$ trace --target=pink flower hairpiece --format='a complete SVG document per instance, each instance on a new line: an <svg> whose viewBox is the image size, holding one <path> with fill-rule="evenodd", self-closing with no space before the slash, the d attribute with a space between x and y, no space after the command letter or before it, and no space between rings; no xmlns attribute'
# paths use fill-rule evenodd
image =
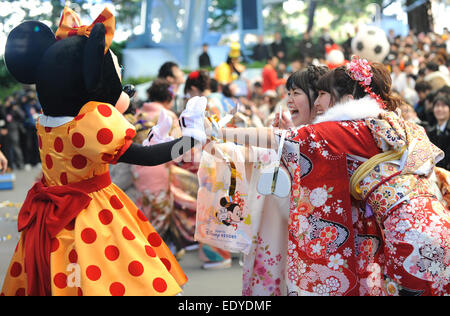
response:
<svg viewBox="0 0 450 316"><path fill-rule="evenodd" d="M373 73L369 62L365 59L361 58L357 56L352 56L352 60L347 65L347 73L353 80L357 81L360 86L365 89L363 90L377 101L383 109L386 107L383 101L379 95L373 92L370 86L372 82Z"/></svg>
<svg viewBox="0 0 450 316"><path fill-rule="evenodd" d="M352 56L352 60L347 65L347 73L353 80L364 83L364 85L370 85L372 80L373 75L371 67L368 61L365 59L360 58L356 56Z"/></svg>

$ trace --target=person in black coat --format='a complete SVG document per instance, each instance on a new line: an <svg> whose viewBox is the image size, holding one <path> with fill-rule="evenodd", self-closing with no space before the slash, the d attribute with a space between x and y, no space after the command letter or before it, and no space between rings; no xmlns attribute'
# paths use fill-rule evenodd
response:
<svg viewBox="0 0 450 316"><path fill-rule="evenodd" d="M415 86L415 90L417 93L419 99L414 108L420 120L425 121L427 121L426 104L426 100L427 96L432 90L432 88L430 84L426 81L422 80L423 81L417 81Z"/></svg>
<svg viewBox="0 0 450 316"><path fill-rule="evenodd" d="M260 35L258 38L258 44L256 44L253 48L253 52L252 59L256 61L264 61L264 62L268 59L269 55L269 50L267 46L267 45L264 44L263 40L263 36Z"/></svg>
<svg viewBox="0 0 450 316"><path fill-rule="evenodd" d="M315 46L312 39L311 40L310 34L309 32L305 32L302 40L300 41L299 46L299 54L301 62L305 62L309 63L315 56Z"/></svg>
<svg viewBox="0 0 450 316"><path fill-rule="evenodd" d="M282 38L280 33L276 32L274 41L271 45L271 54L278 57L279 61L286 62L287 58L287 48L285 43L283 39Z"/></svg>
<svg viewBox="0 0 450 316"><path fill-rule="evenodd" d="M23 125L26 115L24 111L21 108L15 101L13 97L8 97L5 101L4 105L4 109L7 131L7 144L4 152L7 158L10 162L10 166L14 169L22 169L24 166L24 157L20 143L20 134L25 133ZM28 137L32 137L29 134Z"/></svg>
<svg viewBox="0 0 450 316"><path fill-rule="evenodd" d="M24 158L25 165L35 166L41 162L40 157L37 132L36 125L36 121L42 108L38 101L36 93L32 91L28 91L21 95L18 101L19 108L25 113L23 123L24 129L24 133L21 134L21 145L22 151Z"/></svg>
<svg viewBox="0 0 450 316"><path fill-rule="evenodd" d="M209 54L208 53L208 46L205 42L202 47L203 51L201 55L199 57L199 68L211 68L212 66Z"/></svg>
<svg viewBox="0 0 450 316"><path fill-rule="evenodd" d="M318 40L318 53L320 58L325 58L326 54L326 46L328 45L332 45L335 43L331 36L330 36L328 28L322 28L321 31L321 35Z"/></svg>
<svg viewBox="0 0 450 316"><path fill-rule="evenodd" d="M428 135L431 142L444 151L445 155L444 159L439 162L436 166L450 170L450 100L449 95L438 95L435 99L433 103L433 112L437 122L429 131Z"/></svg>

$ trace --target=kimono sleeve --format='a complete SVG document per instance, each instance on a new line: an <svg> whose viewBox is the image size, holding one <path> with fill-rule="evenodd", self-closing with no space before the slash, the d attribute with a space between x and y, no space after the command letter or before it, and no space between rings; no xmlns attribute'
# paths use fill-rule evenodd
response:
<svg viewBox="0 0 450 316"><path fill-rule="evenodd" d="M115 164L121 156L125 153L132 143L132 139L135 137L136 133L134 126L129 122L125 118L119 111L109 104L89 104L84 107L80 113L75 119L75 125L69 130L69 136L76 151L90 160L97 163L110 163Z"/></svg>
<svg viewBox="0 0 450 316"><path fill-rule="evenodd" d="M300 142L300 144L307 145L312 149L322 151L326 154L337 155L335 156L347 154L354 155L366 158L372 157L380 152L369 129L367 127L364 122L358 121L346 121L342 122L326 122L313 125L308 125L303 127L296 131L294 139Z"/></svg>

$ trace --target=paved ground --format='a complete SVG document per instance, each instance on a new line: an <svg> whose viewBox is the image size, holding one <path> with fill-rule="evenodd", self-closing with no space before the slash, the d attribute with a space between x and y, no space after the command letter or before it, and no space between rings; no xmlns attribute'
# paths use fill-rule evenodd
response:
<svg viewBox="0 0 450 316"><path fill-rule="evenodd" d="M186 252L186 255L181 259L180 264L188 277L189 281L184 288L184 296L241 296L242 279L242 271L237 258L233 259L233 264L231 268L219 270L205 270L201 269L201 263L198 258L197 251ZM0 207L0 283L2 286L4 277L9 265L10 260L18 239L17 228L17 223L14 218L18 213L18 209L7 207ZM29 171L15 171L16 179L13 190L0 190L0 202L7 201L18 203L23 202L27 192L40 172L40 168L34 168Z"/></svg>

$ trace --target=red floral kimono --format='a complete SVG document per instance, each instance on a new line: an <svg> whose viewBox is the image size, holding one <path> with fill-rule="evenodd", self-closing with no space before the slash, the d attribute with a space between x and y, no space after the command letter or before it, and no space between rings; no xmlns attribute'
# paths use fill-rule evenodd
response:
<svg viewBox="0 0 450 316"><path fill-rule="evenodd" d="M412 133L418 140L414 141L404 135L415 126L395 126L394 122L403 122L392 112L380 120L369 119L382 113L370 99L366 98L333 107L322 119L322 123L303 127L289 134L290 142L297 142L300 148L299 165L292 174L293 180L289 224L289 237L286 281L289 295L442 295L449 292L450 271L448 267L450 258L449 235L450 230L449 213L436 198L430 194L427 178L440 153L433 147L422 133ZM353 207L359 204L350 197L350 176L365 160L383 151L394 148L393 143L402 146L401 140L405 144L425 144L421 147L410 147L399 164L392 164L386 173L381 172L378 164L361 183L363 202L360 211ZM390 127L384 126L389 117L393 118ZM415 186L410 181L416 181L421 185ZM397 191L397 197L389 200L390 194L395 196ZM428 154L423 148L431 148Z"/></svg>
<svg viewBox="0 0 450 316"><path fill-rule="evenodd" d="M374 263L381 241L376 225L370 225L373 229L372 235L363 233L369 226L364 221L359 232L354 226L358 219L365 219L356 209L352 210L349 186L348 154L366 158L379 153L369 131L362 133L358 131L364 128L363 122L353 122L348 124L323 123L318 125L304 127L291 134L292 140L299 142L301 155L300 167L294 176L298 179L300 171L302 180L293 184L292 191L293 198L290 215L287 277L289 290L289 294L308 295L360 295L358 270L367 271L368 263ZM335 135L342 135L343 138L336 138Z"/></svg>

